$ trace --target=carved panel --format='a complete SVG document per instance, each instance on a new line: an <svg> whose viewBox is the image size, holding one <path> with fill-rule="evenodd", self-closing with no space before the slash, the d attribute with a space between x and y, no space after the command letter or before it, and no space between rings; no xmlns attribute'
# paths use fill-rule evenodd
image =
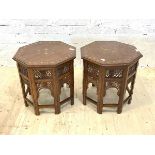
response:
<svg viewBox="0 0 155 155"><path fill-rule="evenodd" d="M59 78L60 84L60 86L64 84L65 83L69 85L69 87L70 87L72 79L71 80L71 75L69 74L64 75L60 80Z"/></svg>
<svg viewBox="0 0 155 155"><path fill-rule="evenodd" d="M106 83L106 89L112 88L116 88L118 91L117 95L121 94L120 93L120 86L121 86L120 82L116 81L109 81L107 82Z"/></svg>
<svg viewBox="0 0 155 155"><path fill-rule="evenodd" d="M53 83L50 81L45 81L47 82L42 81L40 82L36 82L37 95L38 94L39 96L39 91L44 88L49 89L50 90L52 95L53 95Z"/></svg>
<svg viewBox="0 0 155 155"><path fill-rule="evenodd" d="M137 68L137 63L135 64L129 68L128 76L129 76L135 72Z"/></svg>
<svg viewBox="0 0 155 155"><path fill-rule="evenodd" d="M97 65L90 63L88 63L88 68L87 66L88 74L88 75L94 77L94 78L98 78L99 74L99 67Z"/></svg>
<svg viewBox="0 0 155 155"><path fill-rule="evenodd" d="M52 75L52 71L49 69L45 69L47 68L43 69L33 69L35 79L51 79Z"/></svg>
<svg viewBox="0 0 155 155"><path fill-rule="evenodd" d="M48 81L49 82L37 82L36 84L38 92L39 91L43 88L46 88L51 89L53 87L52 82Z"/></svg>
<svg viewBox="0 0 155 155"><path fill-rule="evenodd" d="M28 72L27 68L26 68L20 64L18 64L19 72L26 76L27 78L28 76Z"/></svg>
<svg viewBox="0 0 155 155"><path fill-rule="evenodd" d="M94 64L89 62L87 67L88 79L88 83L92 83L96 85L98 83L99 71L99 67L98 66Z"/></svg>
<svg viewBox="0 0 155 155"><path fill-rule="evenodd" d="M57 69L57 75L60 76L65 74L71 71L71 65L73 65L69 62L68 62L64 64L59 66Z"/></svg>
<svg viewBox="0 0 155 155"><path fill-rule="evenodd" d="M106 70L106 78L122 78L123 74L123 69L110 69Z"/></svg>

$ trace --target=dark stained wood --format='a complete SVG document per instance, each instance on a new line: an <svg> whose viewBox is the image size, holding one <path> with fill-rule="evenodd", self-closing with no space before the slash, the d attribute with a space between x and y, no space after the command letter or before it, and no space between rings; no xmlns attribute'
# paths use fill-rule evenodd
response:
<svg viewBox="0 0 155 155"><path fill-rule="evenodd" d="M84 60L83 63L83 94L82 92L83 96L83 104L86 105L86 98L87 94L88 82L88 78L87 74L88 76L87 67L87 61Z"/></svg>
<svg viewBox="0 0 155 155"><path fill-rule="evenodd" d="M40 42L33 43L20 48L19 49L13 58L16 61L25 65L29 67L40 67L55 66L63 63L70 60L74 59L76 56L76 51L75 47L72 46L67 44L60 41L38 41Z"/></svg>
<svg viewBox="0 0 155 155"><path fill-rule="evenodd" d="M106 70L100 66L99 67L99 74L97 86L97 101L98 99L97 104L97 112L100 114L102 114L102 108L103 106L102 107L103 103L103 98L105 89L104 88L104 84L105 80L104 80L106 72Z"/></svg>
<svg viewBox="0 0 155 155"><path fill-rule="evenodd" d="M71 105L75 104L74 103L74 59L76 55L75 47L68 45L65 43L57 41L42 41L40 42L34 43L20 48L16 54L13 59L17 61L17 65L20 79L25 106L28 106L28 103L31 103L33 107L34 105L34 110L36 115L40 115L40 113L39 109L42 108L55 108L55 114L59 114L60 112L60 106L64 103L70 100L71 100ZM39 95L39 91L44 88L50 89L51 93L51 94L54 98L54 104L39 105L38 101ZM64 84L65 83L69 84L70 90L70 96L62 101L60 101L60 98L61 88ZM28 92L32 97L32 101L31 101L27 98Z"/></svg>
<svg viewBox="0 0 155 155"><path fill-rule="evenodd" d="M123 43L118 42L114 41L95 41L81 48L81 56L82 58L100 65L106 66L110 66L117 65L117 66L121 65L125 65L131 63L136 60L136 61L143 56L142 55L138 50L137 52L136 47Z"/></svg>
<svg viewBox="0 0 155 155"><path fill-rule="evenodd" d="M38 95L37 88L35 84L35 80L33 74L33 70L31 67L28 71L28 75L30 84L30 88L31 90L33 102L35 114L38 115L40 115L38 103Z"/></svg>
<svg viewBox="0 0 155 155"><path fill-rule="evenodd" d="M126 67L123 71L123 76L119 90L120 91L119 95L119 99L118 104L117 112L119 115L122 111L124 100L124 96L126 91L127 83L128 69L128 67Z"/></svg>
<svg viewBox="0 0 155 155"><path fill-rule="evenodd" d="M86 105L86 99L97 105L97 113L101 114L104 107L117 107L117 112L119 115L122 111L123 105L127 100L129 105L131 102L133 91L134 86L138 63L139 60L142 56L142 54L136 50L136 47L126 44L114 41L96 41L94 42L89 44L81 48L81 56L83 60L83 65L84 69L83 76L83 104ZM103 103L103 98L106 94L106 90L110 88L115 88L118 90L117 95L119 96L119 100L118 103L111 104ZM92 85L97 87L97 102L87 96L87 92L88 84L92 82ZM128 92L129 96L124 99L126 90ZM131 84L131 88L129 88L129 84Z"/></svg>
<svg viewBox="0 0 155 155"><path fill-rule="evenodd" d="M26 97L27 95L25 89L25 85L21 75L20 76L19 65L17 64L18 71L19 75L20 83L21 83L22 93L24 101L26 107L28 107L28 102L27 104Z"/></svg>

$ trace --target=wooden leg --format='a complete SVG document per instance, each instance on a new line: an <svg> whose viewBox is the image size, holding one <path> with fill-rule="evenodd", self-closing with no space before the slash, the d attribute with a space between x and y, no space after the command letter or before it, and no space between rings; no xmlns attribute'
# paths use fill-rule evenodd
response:
<svg viewBox="0 0 155 155"><path fill-rule="evenodd" d="M71 76L71 80L70 93L71 101L71 105L74 105L74 61L72 64L72 71Z"/></svg>
<svg viewBox="0 0 155 155"><path fill-rule="evenodd" d="M59 114L60 112L60 99L59 95L55 96L54 95L54 100L55 110L55 114Z"/></svg>
<svg viewBox="0 0 155 155"><path fill-rule="evenodd" d="M133 91L135 82L136 74L135 74L131 83L131 89L129 94L130 98L128 101L128 104L130 104L132 99Z"/></svg>
<svg viewBox="0 0 155 155"><path fill-rule="evenodd" d="M88 67L87 69L87 62L83 61L83 89L82 93L83 97L83 105L86 105L86 99L87 93L88 83L88 79L87 75L88 77L87 71Z"/></svg>
<svg viewBox="0 0 155 155"><path fill-rule="evenodd" d="M101 95L98 95L97 110L97 113L100 114L102 114L102 111L103 99Z"/></svg>
<svg viewBox="0 0 155 155"><path fill-rule="evenodd" d="M36 115L40 115L38 104L39 103L35 102L36 105L34 107L35 113Z"/></svg>
<svg viewBox="0 0 155 155"><path fill-rule="evenodd" d="M71 101L71 105L74 105L74 81L73 81L70 87L70 93Z"/></svg>
<svg viewBox="0 0 155 155"><path fill-rule="evenodd" d="M26 94L25 89L25 85L23 81L21 76L19 74L21 84L22 92L24 101L25 107L28 107L29 106L26 100L25 99L27 95Z"/></svg>
<svg viewBox="0 0 155 155"><path fill-rule="evenodd" d="M104 81L103 88L104 92L103 93L103 98L106 94L106 81Z"/></svg>
<svg viewBox="0 0 155 155"><path fill-rule="evenodd" d="M36 115L40 115L38 103L38 99L37 95L38 97L36 90L33 90L32 88L32 97L33 101L34 109Z"/></svg>
<svg viewBox="0 0 155 155"><path fill-rule="evenodd" d="M119 96L118 107L117 112L119 115L122 111L123 104L124 96L124 90L125 90L124 86L122 86Z"/></svg>
<svg viewBox="0 0 155 155"><path fill-rule="evenodd" d="M38 103L38 97L39 97L35 83L33 76L33 71L31 67L28 71L28 74L30 82L30 86L31 94L33 101L34 110L36 115L40 115Z"/></svg>
<svg viewBox="0 0 155 155"><path fill-rule="evenodd" d="M19 76L20 81L22 90L22 93L24 101L26 107L28 107L28 104L26 100L25 99L27 95L26 94L25 85L23 80L20 74L20 70L19 72L20 68L19 70L19 64L17 62L17 65Z"/></svg>
<svg viewBox="0 0 155 155"><path fill-rule="evenodd" d="M122 111L123 105L124 97L126 90L127 80L128 68L125 68L123 71L123 77L122 82L120 87L119 98L117 112L119 115Z"/></svg>
<svg viewBox="0 0 155 155"><path fill-rule="evenodd" d="M61 86L59 87L58 81L55 82L54 91L54 102L55 110L55 114L59 114L60 112L60 93L59 93L61 90Z"/></svg>
<svg viewBox="0 0 155 155"><path fill-rule="evenodd" d="M55 68L52 70L50 71L53 72L53 84L54 82L53 89L53 94L54 100L55 114L59 114L61 112L60 109L60 98L61 88L62 84L61 84L57 75L57 68Z"/></svg>
<svg viewBox="0 0 155 155"><path fill-rule="evenodd" d="M98 96L97 103L97 113L102 114L102 110L103 112L102 108L103 110L103 97L105 93L105 87L104 89L105 83L104 85L105 81L104 79L105 75L105 68L104 70L101 66L99 69L99 77L98 81L99 79L97 86L97 98Z"/></svg>
<svg viewBox="0 0 155 155"><path fill-rule="evenodd" d="M87 84L88 85L85 77L83 77L83 94L82 92L83 96L83 105L86 105L86 101L87 91L87 86L88 88Z"/></svg>

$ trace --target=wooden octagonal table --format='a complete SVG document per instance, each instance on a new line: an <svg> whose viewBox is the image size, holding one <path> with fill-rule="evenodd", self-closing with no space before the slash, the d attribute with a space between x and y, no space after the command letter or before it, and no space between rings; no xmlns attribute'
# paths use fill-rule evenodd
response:
<svg viewBox="0 0 155 155"><path fill-rule="evenodd" d="M59 114L60 112L60 106L64 103L70 100L71 100L71 105L75 104L74 103L74 60L76 56L76 48L65 43L58 41L40 41L35 43L34 43L24 46L20 48L19 49L13 58L17 63L22 90L25 106L26 106L30 105L28 103L32 104L34 108L36 116L40 114L39 109L42 108L55 108L55 114ZM54 104L50 104L42 105L38 103L39 93L39 91L43 88L48 88L51 92L51 94L54 98ZM68 83L70 90L70 96L67 98L61 101L60 100L61 87L62 87L64 83ZM32 97L32 102L27 96L29 95L33 96Z"/></svg>
<svg viewBox="0 0 155 155"><path fill-rule="evenodd" d="M96 41L94 42L89 44L81 48L81 56L83 60L84 69L83 72L83 104L86 105L86 99L87 99L96 105L97 105L97 111L100 115L102 112L103 107L117 107L117 113L121 113L122 111L123 104L127 102L128 102L129 105L131 102L133 91L136 75L138 64L139 59L142 57L142 54L133 46L127 44L114 41ZM118 103L103 103L103 98L106 94L106 89L108 89L109 88L115 88L118 90L117 95L119 96L119 100ZM92 82L92 85L97 87L97 101L93 100L92 98L88 97L87 92L88 84ZM127 90L129 96L125 98L125 94Z"/></svg>

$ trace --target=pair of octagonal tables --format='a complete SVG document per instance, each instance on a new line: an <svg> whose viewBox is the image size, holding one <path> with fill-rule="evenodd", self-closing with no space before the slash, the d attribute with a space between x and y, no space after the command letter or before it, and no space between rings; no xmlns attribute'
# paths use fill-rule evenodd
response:
<svg viewBox="0 0 155 155"><path fill-rule="evenodd" d="M26 108L30 104L32 104L36 115L40 114L39 108L55 108L55 114L59 114L61 105L70 100L72 106L74 103L74 60L76 57L76 48L65 43L58 41L41 41L34 43L21 47L17 52L13 58L17 63L18 72L21 84L22 92ZM143 56L140 52L136 50L136 47L126 44L114 41L95 41L81 48L81 56L83 60L83 104L86 105L86 100L89 100L97 106L97 113L101 114L103 110L103 107L117 107L117 113L121 113L122 111L123 104L127 102L130 104L131 102L134 86L139 59ZM39 93L42 88L47 88L51 90L51 94L54 98L54 104L42 104L38 103ZM106 90L109 88L114 88L118 89L117 94L119 97L118 103L103 103L103 98L106 94ZM97 101L87 96L88 85L90 83L97 88ZM60 102L61 87L63 87L64 83L68 84L70 91L70 96ZM32 100L28 99L28 95L32 95ZM128 97L125 98L125 93L128 92Z"/></svg>

